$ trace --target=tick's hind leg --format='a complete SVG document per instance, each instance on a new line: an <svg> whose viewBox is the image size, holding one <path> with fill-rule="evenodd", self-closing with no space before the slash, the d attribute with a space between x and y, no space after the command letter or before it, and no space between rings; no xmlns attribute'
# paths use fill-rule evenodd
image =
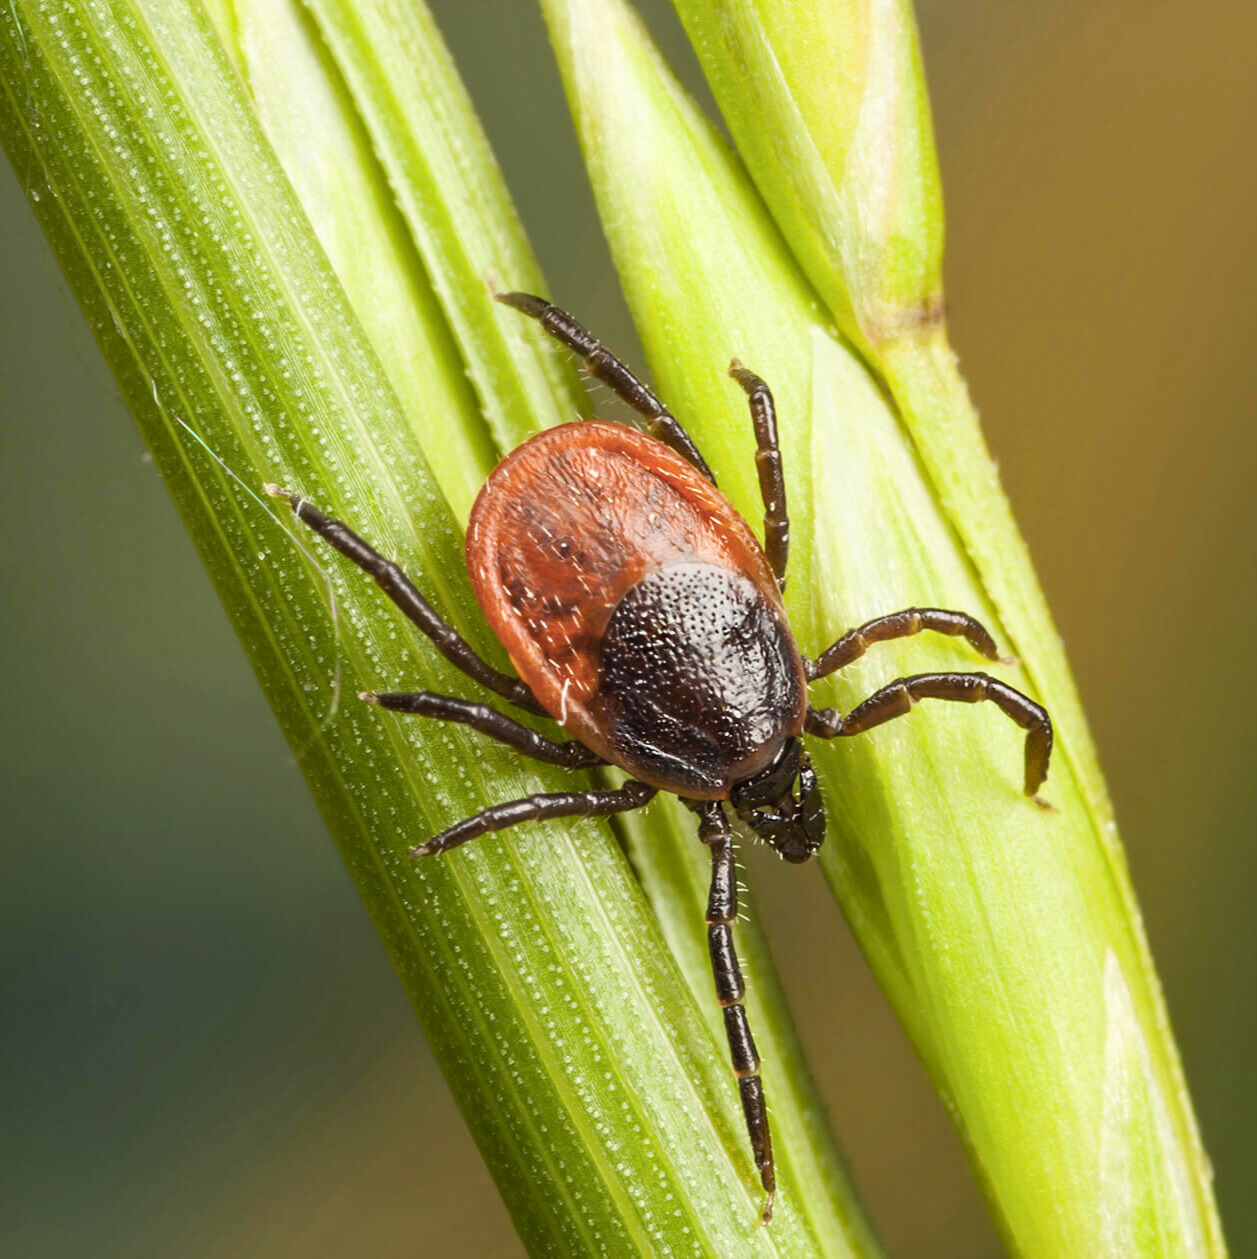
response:
<svg viewBox="0 0 1257 1259"><path fill-rule="evenodd" d="M738 1084L753 1155L766 1196L761 1216L764 1225L771 1221L775 1194L775 1170L765 1097L759 1073L760 1063L744 1007L744 985L733 943L732 926L738 911L737 884L732 833L721 802L713 801L693 806L700 818L699 837L711 850L712 872L706 916L709 949L718 1001L722 1008L733 1068Z"/></svg>
<svg viewBox="0 0 1257 1259"><path fill-rule="evenodd" d="M608 816L642 807L657 793L657 789L631 778L618 790L539 794L491 806L465 819L411 850L411 857L423 857L438 854L484 834L497 831L527 821L572 817L582 818Z"/></svg>
<svg viewBox="0 0 1257 1259"><path fill-rule="evenodd" d="M770 390L762 379L742 366L735 358L731 364L729 374L747 393L757 444L756 465L764 511L765 552L780 589L785 588L790 528L774 404Z"/></svg>
<svg viewBox="0 0 1257 1259"><path fill-rule="evenodd" d="M478 655L456 630L441 618L395 562L387 560L343 522L330 518L298 494L274 485L268 485L263 488L270 495L287 499L298 519L370 575L386 594L451 663L480 683L517 706L538 715L547 715L523 681L499 671Z"/></svg>
<svg viewBox="0 0 1257 1259"><path fill-rule="evenodd" d="M362 693L359 698L393 712L461 723L505 743L533 759L574 769L590 768L607 763L599 756L577 740L552 740L498 712L490 706L432 692Z"/></svg>
<svg viewBox="0 0 1257 1259"><path fill-rule="evenodd" d="M651 433L691 463L700 473L714 484L715 480L706 462L688 433L655 395L621 362L567 312L539 297L527 293L512 292L496 295L497 300L537 320L549 335L581 356L590 374L605 384L647 420Z"/></svg>
<svg viewBox="0 0 1257 1259"><path fill-rule="evenodd" d="M965 613L935 608L910 608L905 610L876 618L844 634L814 661L806 664L809 681L823 677L843 668L863 655L870 645L911 636L926 630L953 636L963 636L979 654L993 661L1001 659L991 634L974 618Z"/></svg>
<svg viewBox="0 0 1257 1259"><path fill-rule="evenodd" d="M856 735L909 712L915 702L928 698L974 703L990 700L1027 733L1025 745L1024 790L1026 795L1035 798L1047 775L1053 739L1051 720L1046 710L1023 694L996 679L981 673L930 673L901 678L880 689L845 716L834 709L808 710L804 727L808 733L826 738Z"/></svg>

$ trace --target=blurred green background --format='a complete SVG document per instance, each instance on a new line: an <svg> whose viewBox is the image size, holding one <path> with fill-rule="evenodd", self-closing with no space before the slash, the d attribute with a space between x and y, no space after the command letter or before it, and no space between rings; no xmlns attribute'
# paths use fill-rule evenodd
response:
<svg viewBox="0 0 1257 1259"><path fill-rule="evenodd" d="M0 492L4 496L2 657L8 661L0 772L6 821L0 933L5 1033L0 1242L12 1256L362 1256L519 1254L518 1243L212 591L26 205L17 177L0 173ZM1067 644L1106 766L1236 1256L1257 1253L1257 1096L1250 1043L1257 1030L1257 939L1253 911L1257 730L1253 665L1241 650L1257 617L1257 353L1257 189L1251 128L1257 115L1257 9L1240 1L1194 7L1133 0L1012 5L991 0L921 0L919 6L949 210L948 292L954 338ZM950 1127L815 871L752 859L752 875L817 1073L860 1186L891 1252L902 1259L981 1259L1002 1254ZM556 296L618 347L634 350L538 15L518 0L441 0L433 6L476 99ZM687 81L699 79L667 4L641 5Z"/></svg>

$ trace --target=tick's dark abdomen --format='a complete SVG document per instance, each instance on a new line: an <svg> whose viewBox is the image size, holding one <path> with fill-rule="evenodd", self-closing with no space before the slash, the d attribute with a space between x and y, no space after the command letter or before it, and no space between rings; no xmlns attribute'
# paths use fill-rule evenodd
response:
<svg viewBox="0 0 1257 1259"><path fill-rule="evenodd" d="M797 653L781 617L751 580L737 572L702 562L665 567L646 576L623 595L612 613L600 646L600 688L592 706L603 721L621 764L653 781L668 781L675 792L725 793L732 784L766 767L786 737L799 731L805 700Z"/></svg>

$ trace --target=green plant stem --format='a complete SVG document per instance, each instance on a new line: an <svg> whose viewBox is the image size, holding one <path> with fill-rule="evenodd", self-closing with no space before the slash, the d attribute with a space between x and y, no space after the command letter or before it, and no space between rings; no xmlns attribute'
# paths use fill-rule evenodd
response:
<svg viewBox="0 0 1257 1259"><path fill-rule="evenodd" d="M1058 759L1067 758L1090 818L1092 840L1105 862L1105 877L1121 913L1117 915L1129 959L1128 980L1134 990L1130 1000L1149 1048L1140 1066L1154 1073L1164 1108L1162 1135L1182 1157L1181 1175L1175 1191L1183 1209L1200 1220L1199 1238L1160 1231L1140 1253L1225 1255L1226 1247L1212 1189L1212 1173L1203 1146L1107 791L1064 649L979 426L978 417L943 325L913 331L878 346L878 358L946 516L954 527L996 610L1006 636L1051 712L1058 734ZM1119 1234L1117 1245L1130 1244Z"/></svg>
<svg viewBox="0 0 1257 1259"><path fill-rule="evenodd" d="M553 351L541 330L494 300L493 292L508 289L538 290L544 286L507 191L467 95L426 5L405 0L308 0L310 10L350 89L463 355L498 449L506 452L535 430L579 415L584 402L571 361Z"/></svg>
<svg viewBox="0 0 1257 1259"><path fill-rule="evenodd" d="M384 171L379 164L351 93L309 13L295 0L225 0L208 8L220 37L245 83L256 114L410 422L432 472L459 518L464 520L479 488L499 456L482 415L462 356ZM548 392L540 400L544 407L554 403Z"/></svg>
<svg viewBox="0 0 1257 1259"><path fill-rule="evenodd" d="M355 526L403 566L481 653L503 660L474 611L455 521L370 339L360 325L200 8L166 0L116 0L110 7L18 0L0 13L0 136L189 528L525 1242L535 1254L631 1253L792 1256L854 1254L832 1193L802 1209L792 1188L771 1231L757 1226L759 1199L726 1055L679 970L608 827L541 825L416 866L407 849L482 805L571 781L460 729L402 720L346 698L363 688L466 692L466 685L356 571L329 554L258 493L264 481L289 485ZM473 310L461 325L442 304L461 353L483 356L476 389L526 392L530 414L562 412L570 369L523 334L500 335ZM792 1186L791 1152L819 1132L820 1151L799 1150L804 1166L824 1165L827 1147L813 1108L792 1137L788 1117L800 1089L782 1090L785 1184ZM472 423L475 404L453 390L451 423Z"/></svg>
<svg viewBox="0 0 1257 1259"><path fill-rule="evenodd" d="M905 4L813 6L790 0L722 0L681 6L706 35L695 42L732 132L755 170L772 222L740 169L672 79L622 0L542 0L607 235L658 384L748 519L759 507L735 448L745 423L716 378L730 353L750 363L777 391L790 496L812 506L814 525L796 530L791 561L810 589L789 588L792 620L810 654L873 615L915 605L965 609L990 626L1021 664L984 664L959 645L929 637L882 645L813 691L813 702L847 710L894 677L935 670L987 670L1048 704L1059 729L1045 812L1020 796L1019 738L998 712L933 705L859 738L810 745L826 791L832 833L820 859L879 978L958 1125L1009 1248L1021 1256L1119 1259L1224 1254L1208 1176L1090 743L1059 647L938 322L937 265L942 236L925 97L911 16ZM830 334L813 296L841 291L830 303L833 318L856 317L862 363ZM828 52L850 46L863 58L850 93ZM826 233L859 232L826 254ZM851 116L830 116L850 96Z"/></svg>

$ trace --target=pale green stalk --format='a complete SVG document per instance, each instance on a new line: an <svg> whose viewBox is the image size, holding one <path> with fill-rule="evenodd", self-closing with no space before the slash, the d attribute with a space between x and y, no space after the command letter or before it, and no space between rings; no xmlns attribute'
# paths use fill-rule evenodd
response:
<svg viewBox="0 0 1257 1259"><path fill-rule="evenodd" d="M386 174L372 159L344 84L309 24L288 0L235 0L232 20L218 23L234 48L265 127L313 222L351 295L360 292L362 316L386 370L396 363L402 378L415 374L411 346L391 342L393 309L379 302L377 286L390 262L414 265L409 257L383 257L375 269L363 265L378 204L389 227L394 217L384 202L352 194L359 187L371 194ZM847 1183L777 981L767 944L757 926L747 926L740 943L745 969L756 977L749 1003L767 1063L783 1191L807 1219L806 1227L829 1254L847 1253L847 1235L867 1254L875 1245ZM641 869L670 946L683 962L683 972L706 1015L718 1053L725 1053L723 1025L714 1001L703 919L710 865L705 850L695 843L693 816L661 804L651 814L618 823L633 834L644 858ZM450 134L440 126L442 116L466 100L443 62L428 55L421 65L395 55L380 58L375 74L359 70L357 105L376 129L382 151L447 152ZM430 221L457 223L465 256L494 259L499 271L535 284L535 265L521 254L520 237L500 230L495 239L468 222L471 204L496 227L515 223L493 169L462 180L447 166L444 180L435 180L401 198L410 216L419 211ZM426 416L421 390L407 409L428 423L417 432L435 451L434 475L457 508L467 471L450 460L439 408ZM403 135L387 136L387 103L438 75L447 101L434 110L431 91L424 94ZM377 39L393 17L388 6L366 5L356 12ZM537 407L502 418L510 441L529 435ZM372 49L331 31L337 51L368 66ZM535 327L508 311L507 325L527 348L535 338ZM329 171L352 164L352 175L328 196ZM436 35L422 14L412 47ZM483 193L469 198L467 187L497 189L498 207ZM406 183L405 166L391 161L387 176ZM345 13L329 6L320 12L343 23ZM489 290L483 285L472 295L482 302ZM488 315L499 316L503 308L490 304ZM562 362L543 342L542 353Z"/></svg>
<svg viewBox="0 0 1257 1259"><path fill-rule="evenodd" d="M929 107L911 0L674 0L743 158L774 217L809 278L833 312L843 334L859 347L877 346L911 323L934 322L941 310L943 233L939 174L933 145Z"/></svg>
<svg viewBox="0 0 1257 1259"><path fill-rule="evenodd" d="M308 8L351 93L460 348L495 442L503 452L537 429L578 415L584 405L571 364L548 345L542 331L492 299L495 291L544 287L496 163L429 11L419 0L306 0Z"/></svg>
<svg viewBox="0 0 1257 1259"><path fill-rule="evenodd" d="M1091 748L1060 650L984 450L939 325L941 217L926 103L910 10L900 3L678 3L731 127L770 209L667 73L623 0L543 0L606 231L660 391L710 456L718 477L748 517L758 513L744 401L721 373L734 353L769 380L777 393L795 533L789 603L806 651L817 652L854 623L912 604L962 608L983 618L1023 663L992 670L1048 704L1059 731L1045 814L1020 796L1020 733L994 710L932 705L863 738L813 747L826 787L832 838L821 859L879 977L958 1123L1009 1247L1021 1256L1192 1256L1224 1253L1203 1156ZM893 676L936 669L992 669L955 644L924 638L879 647L815 695L846 709ZM868 362L855 358L830 332L812 293L819 292Z"/></svg>
<svg viewBox="0 0 1257 1259"><path fill-rule="evenodd" d="M571 368L515 314L492 303L489 283L540 284L490 156L428 17L413 7L318 5L333 61L296 10L242 0L213 10L241 79L235 77L199 7L161 0L116 0L108 6L18 0L0 13L0 134L215 581L525 1241L536 1254L875 1255L843 1181L760 936L748 933L753 1013L762 1023L784 1191L772 1229L757 1226L759 1198L723 1039L713 1026L710 980L694 962L702 915L663 917L683 961L683 978L609 829L595 824L535 827L415 866L406 849L485 803L571 782L459 728L399 720L347 698L361 688L472 690L363 579L257 495L263 481L283 482L354 523L403 566L481 651L502 660L474 611L448 497L462 507L471 481L462 463L493 451L480 412L500 442L570 413L577 401ZM673 850L647 872L664 905L690 904L700 851L687 825L683 863ZM672 836L674 817L637 819L635 835ZM441 442L456 428L460 458L442 459ZM426 394L441 398L444 415L422 411Z"/></svg>
<svg viewBox="0 0 1257 1259"><path fill-rule="evenodd" d="M208 7L221 40L245 83L260 122L409 420L433 474L460 519L465 519L478 489L496 461L496 449L480 415L459 347L453 336L350 94L310 16L296 0L223 0ZM539 390L539 405L551 406L549 390Z"/></svg>

